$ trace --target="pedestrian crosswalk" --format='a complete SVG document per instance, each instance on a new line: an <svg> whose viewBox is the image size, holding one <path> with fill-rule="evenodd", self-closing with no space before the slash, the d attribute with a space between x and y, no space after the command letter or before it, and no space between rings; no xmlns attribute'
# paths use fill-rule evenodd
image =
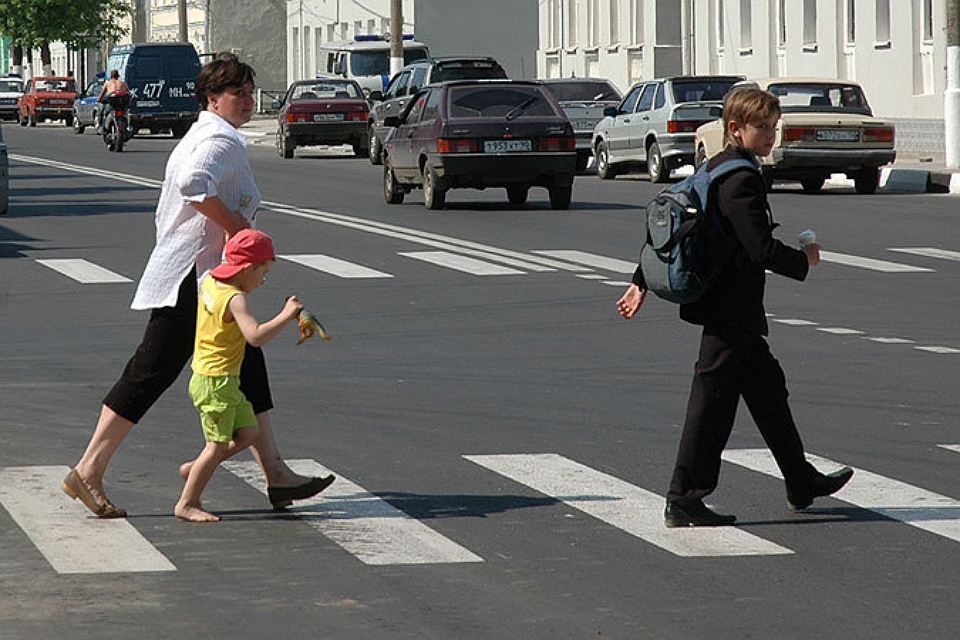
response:
<svg viewBox="0 0 960 640"><path fill-rule="evenodd" d="M765 538L771 530L748 531L743 527L667 528L663 525L664 498L660 494L556 453L506 453L502 454L467 454L449 464L473 464L494 475L552 498L555 502L543 502L541 508L573 509L631 537L639 545L649 545L679 558L777 557L809 552L809 547L795 548L796 536L790 544ZM56 573L129 573L177 571L177 565L134 526L138 519L98 520L60 491L60 482L69 470L64 466L23 466L0 468L0 504ZM328 466L311 459L287 460L293 470L308 477L336 473L337 479L323 494L297 503L280 519L308 526L366 566L452 565L491 562L504 556L485 557L456 540L441 533ZM838 500L856 509L882 516L880 520L849 513L849 520L861 523L897 522L952 542L960 542L960 500L862 468L857 468L853 480L834 496L819 501L815 507L828 508ZM724 452L722 460L777 479L777 492L783 491L780 474L770 453L764 449L732 449ZM229 472L262 494L268 493L256 463L230 460L222 464ZM555 536L572 535L568 526L553 531L541 520L535 520L542 529L525 528L525 535ZM841 463L808 453L808 459L822 471L829 472ZM202 527L204 537L215 538L224 527L210 525ZM809 516L802 513L789 516L799 522L809 522ZM943 443L942 448L960 453L960 445Z"/></svg>

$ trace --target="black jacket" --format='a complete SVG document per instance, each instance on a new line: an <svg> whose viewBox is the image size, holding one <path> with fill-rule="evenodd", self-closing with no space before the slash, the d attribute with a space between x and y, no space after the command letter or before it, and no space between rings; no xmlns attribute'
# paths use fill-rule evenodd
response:
<svg viewBox="0 0 960 640"><path fill-rule="evenodd" d="M718 214L731 241L731 248L724 257L725 264L718 279L700 300L680 306L680 317L692 324L714 326L736 326L754 334L767 335L768 329L763 302L766 270L801 281L805 279L809 269L805 252L787 246L772 236L774 225L769 209L764 181L759 174L746 170L739 170L722 177L712 184L708 202L708 212ZM710 160L708 166L712 169L724 160L740 158L756 159L751 153L734 146L729 146ZM639 265L632 281L642 288L646 285Z"/></svg>

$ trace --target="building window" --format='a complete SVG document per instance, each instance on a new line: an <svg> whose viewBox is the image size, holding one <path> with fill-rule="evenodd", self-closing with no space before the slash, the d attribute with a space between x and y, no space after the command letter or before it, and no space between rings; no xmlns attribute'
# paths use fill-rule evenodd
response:
<svg viewBox="0 0 960 640"><path fill-rule="evenodd" d="M777 22L778 44L778 48L784 48L786 45L787 36L786 23L786 0L778 0L777 9Z"/></svg>
<svg viewBox="0 0 960 640"><path fill-rule="evenodd" d="M856 27L855 12L856 0L846 0L845 21L845 42L848 46L854 44L856 40Z"/></svg>
<svg viewBox="0 0 960 640"><path fill-rule="evenodd" d="M609 5L609 41L610 45L615 45L621 42L619 7L620 9L620 0L610 0Z"/></svg>
<svg viewBox="0 0 960 640"><path fill-rule="evenodd" d="M561 33L561 0L548 0L546 4L547 10L547 39L546 48L552 50L560 47Z"/></svg>
<svg viewBox="0 0 960 640"><path fill-rule="evenodd" d="M294 79L301 79L300 66L301 59L300 48L299 29L296 27L292 27L291 41L293 45L293 75Z"/></svg>
<svg viewBox="0 0 960 640"><path fill-rule="evenodd" d="M598 47L600 36L599 15L599 0L587 0L588 39L587 45L590 47Z"/></svg>
<svg viewBox="0 0 960 640"><path fill-rule="evenodd" d="M890 42L890 0L876 0L876 43L879 45L888 45Z"/></svg>
<svg viewBox="0 0 960 640"><path fill-rule="evenodd" d="M922 18L922 39L924 43L932 43L934 38L933 17L933 0L923 0L922 5L922 9L923 13Z"/></svg>
<svg viewBox="0 0 960 640"><path fill-rule="evenodd" d="M723 51L725 47L725 5L724 0L716 0L717 28L717 45L718 51Z"/></svg>
<svg viewBox="0 0 960 640"><path fill-rule="evenodd" d="M367 24L367 35L376 35L376 19L368 19Z"/></svg>
<svg viewBox="0 0 960 640"><path fill-rule="evenodd" d="M567 13L566 17L567 29L567 46L572 48L577 46L577 8L578 4L577 0L567 0Z"/></svg>
<svg viewBox="0 0 960 640"><path fill-rule="evenodd" d="M311 31L310 27L305 25L303 28L304 46L304 77L311 77L313 74L312 66L313 56L311 49L312 42L311 39Z"/></svg>
<svg viewBox="0 0 960 640"><path fill-rule="evenodd" d="M817 0L804 0L803 7L804 12L803 17L803 45L806 50L815 50L817 46Z"/></svg>
<svg viewBox="0 0 960 640"><path fill-rule="evenodd" d="M752 50L752 23L751 0L740 0L740 46L741 50Z"/></svg>
<svg viewBox="0 0 960 640"><path fill-rule="evenodd" d="M644 0L630 0L630 43L636 45L644 43L644 11L643 6Z"/></svg>

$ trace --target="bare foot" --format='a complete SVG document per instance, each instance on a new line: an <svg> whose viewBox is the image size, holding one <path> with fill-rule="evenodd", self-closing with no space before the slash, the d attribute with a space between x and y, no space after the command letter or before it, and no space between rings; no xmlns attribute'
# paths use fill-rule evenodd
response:
<svg viewBox="0 0 960 640"><path fill-rule="evenodd" d="M198 506L192 505L182 505L179 502L175 507L174 513L177 518L187 521L194 522L217 522L221 520L220 516L207 512Z"/></svg>
<svg viewBox="0 0 960 640"><path fill-rule="evenodd" d="M189 476L190 471L195 461L190 461L181 464L179 468L179 475L183 480L187 480Z"/></svg>

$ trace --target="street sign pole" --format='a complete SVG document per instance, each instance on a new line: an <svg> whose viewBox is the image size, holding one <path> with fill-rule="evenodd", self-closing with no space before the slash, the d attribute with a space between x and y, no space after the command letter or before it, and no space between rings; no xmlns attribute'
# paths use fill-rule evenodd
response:
<svg viewBox="0 0 960 640"><path fill-rule="evenodd" d="M402 0L391 0L390 35L390 72L391 78L400 71L404 64L403 47L403 23Z"/></svg>
<svg viewBox="0 0 960 640"><path fill-rule="evenodd" d="M947 27L946 34L947 42L946 69L947 81L944 93L945 160L947 167L952 168L960 168L960 0L947 0Z"/></svg>

